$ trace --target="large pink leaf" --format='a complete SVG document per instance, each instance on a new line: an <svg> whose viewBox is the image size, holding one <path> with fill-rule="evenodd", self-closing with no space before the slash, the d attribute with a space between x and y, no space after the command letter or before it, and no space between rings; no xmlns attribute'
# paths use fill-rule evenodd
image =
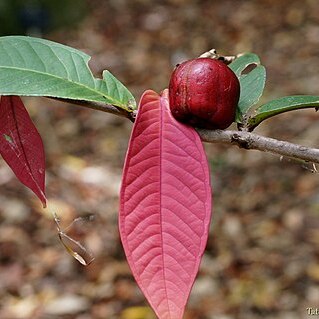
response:
<svg viewBox="0 0 319 319"><path fill-rule="evenodd" d="M43 143L41 138L21 100L18 96L2 96L0 102L0 153L4 159L11 168L19 180L36 194L42 202L46 207L45 186L45 157Z"/></svg>
<svg viewBox="0 0 319 319"><path fill-rule="evenodd" d="M126 158L122 183L119 224L121 238L130 267L138 284L159 318L164 319L178 319L182 318L187 300L198 270L201 258L206 245L211 215L211 192L209 172L206 156L200 139L195 130L176 121L170 113L167 91L161 96L152 91L146 91L141 99L137 116L132 133Z"/></svg>

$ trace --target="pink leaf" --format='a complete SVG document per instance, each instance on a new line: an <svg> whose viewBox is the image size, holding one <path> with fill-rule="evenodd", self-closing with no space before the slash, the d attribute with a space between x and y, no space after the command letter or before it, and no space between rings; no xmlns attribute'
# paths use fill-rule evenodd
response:
<svg viewBox="0 0 319 319"><path fill-rule="evenodd" d="M150 90L145 92L141 99L137 116L132 133L126 158L122 183L119 224L121 238L130 267L138 284L159 318L164 319L178 319L182 318L187 300L198 270L201 259L206 245L211 215L211 191L208 165L205 153L199 137L195 130L176 121L170 113L167 90L161 96Z"/></svg>
<svg viewBox="0 0 319 319"><path fill-rule="evenodd" d="M45 157L43 143L41 138L21 100L18 96L2 96L0 102L0 153L20 181L34 192L42 202L44 207L46 206L45 187Z"/></svg>

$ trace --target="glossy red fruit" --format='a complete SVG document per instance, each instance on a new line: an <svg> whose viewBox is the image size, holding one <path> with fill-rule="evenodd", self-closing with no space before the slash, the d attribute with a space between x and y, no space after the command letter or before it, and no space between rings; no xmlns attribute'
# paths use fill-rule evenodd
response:
<svg viewBox="0 0 319 319"><path fill-rule="evenodd" d="M220 61L209 58L198 58L184 62L176 67L171 76L169 87L169 98L171 111L174 117L178 120L196 127L211 129L226 129L234 120L240 93L240 85L237 76L227 65Z"/></svg>

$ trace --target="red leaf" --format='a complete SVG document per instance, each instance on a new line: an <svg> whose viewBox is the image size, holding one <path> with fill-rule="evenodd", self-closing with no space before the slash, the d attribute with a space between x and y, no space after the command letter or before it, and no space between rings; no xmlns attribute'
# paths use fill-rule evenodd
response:
<svg viewBox="0 0 319 319"><path fill-rule="evenodd" d="M159 318L164 319L178 319L182 318L185 306L198 270L201 258L206 245L211 215L211 192L209 172L206 156L200 138L195 130L176 121L170 113L167 92L166 90L161 97L153 91L146 91L141 99L139 109L132 133L126 158L121 190L119 226L121 238L130 267L138 284Z"/></svg>
<svg viewBox="0 0 319 319"><path fill-rule="evenodd" d="M42 202L44 207L46 206L45 187L45 157L43 143L41 138L21 100L18 96L2 96L0 102L0 153L20 181L34 192Z"/></svg>

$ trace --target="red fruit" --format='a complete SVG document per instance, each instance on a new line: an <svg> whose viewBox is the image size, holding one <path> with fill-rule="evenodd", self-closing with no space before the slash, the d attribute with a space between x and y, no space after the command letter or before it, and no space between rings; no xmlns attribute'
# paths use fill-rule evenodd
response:
<svg viewBox="0 0 319 319"><path fill-rule="evenodd" d="M237 76L227 65L220 61L209 58L198 58L184 62L176 67L171 76L169 87L169 99L171 112L176 119L180 121L196 127L211 129L226 129L234 120L240 93L240 85Z"/></svg>

